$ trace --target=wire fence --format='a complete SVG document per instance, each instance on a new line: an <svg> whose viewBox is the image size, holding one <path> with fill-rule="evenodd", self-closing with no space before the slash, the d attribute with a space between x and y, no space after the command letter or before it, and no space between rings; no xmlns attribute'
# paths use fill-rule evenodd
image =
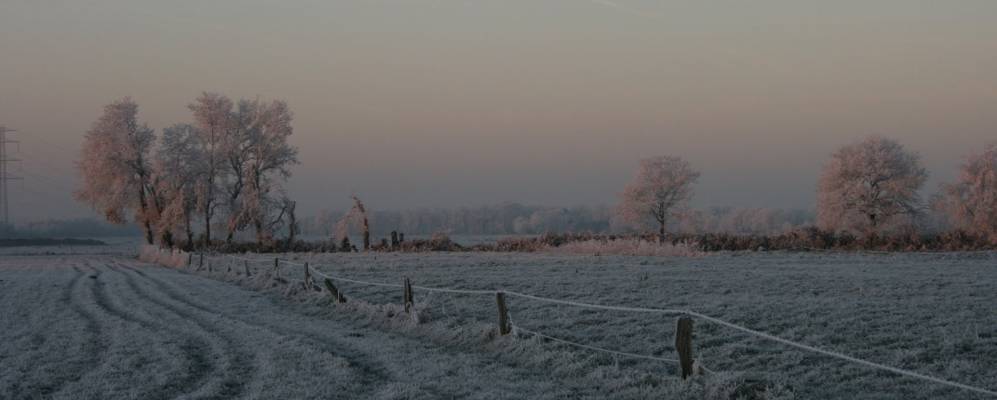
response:
<svg viewBox="0 0 997 400"><path fill-rule="evenodd" d="M492 289L462 289L420 286L405 284L397 284L354 279L328 274L307 263L288 260L277 257L271 259L242 257L226 254L222 256L247 263L260 264L272 264L276 270L282 264L303 267L305 274L301 281L305 282L308 276L317 276L332 282L346 282L361 285L379 287L400 288L408 290L419 290L428 292L488 296L496 296L500 299L506 295L535 301L588 309L634 313L646 313L683 316L697 319L770 341L870 368L984 395L997 397L997 391L973 386L931 376L858 358L834 351L794 341L727 321L688 309L675 309L621 306L597 304L532 295L500 288ZM552 336L510 323L512 329L517 332L570 346L614 356L668 363L680 363L680 360L608 349ZM188 263L192 263L193 257L188 257ZM500 310L506 307L501 301ZM714 372L699 366L706 372Z"/></svg>

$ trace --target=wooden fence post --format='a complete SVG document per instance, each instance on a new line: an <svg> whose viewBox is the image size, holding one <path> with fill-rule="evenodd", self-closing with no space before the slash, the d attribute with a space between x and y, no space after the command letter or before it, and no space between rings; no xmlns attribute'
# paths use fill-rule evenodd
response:
<svg viewBox="0 0 997 400"><path fill-rule="evenodd" d="M204 262L204 255L205 254L201 253L199 255L199 265L197 269L199 271L203 268Z"/></svg>
<svg viewBox="0 0 997 400"><path fill-rule="evenodd" d="M245 274L247 277L252 275L251 274L248 265L248 260L244 260L244 268Z"/></svg>
<svg viewBox="0 0 997 400"><path fill-rule="evenodd" d="M505 293L500 291L496 293L496 297L498 312L498 326L499 334L503 336L508 334L511 332L511 328L509 322L508 312L505 299Z"/></svg>
<svg viewBox="0 0 997 400"><path fill-rule="evenodd" d="M676 349L679 355L682 379L685 379L693 374L692 333L693 335L693 320L689 317L680 317L677 321L675 344Z"/></svg>
<svg viewBox="0 0 997 400"><path fill-rule="evenodd" d="M187 267L190 267L192 264L192 259L193 255L192 253L188 253Z"/></svg>
<svg viewBox="0 0 997 400"><path fill-rule="evenodd" d="M331 296L339 303L346 303L346 299L344 295L335 287L330 279L326 278L324 280L324 284L326 288L330 293Z"/></svg>
<svg viewBox="0 0 997 400"><path fill-rule="evenodd" d="M414 304L411 282L409 278L405 276L404 281L404 290L403 299L405 312L409 313L413 304Z"/></svg>
<svg viewBox="0 0 997 400"><path fill-rule="evenodd" d="M276 279L280 277L279 272L279 259L275 257L274 262L274 269L273 273L274 279Z"/></svg>

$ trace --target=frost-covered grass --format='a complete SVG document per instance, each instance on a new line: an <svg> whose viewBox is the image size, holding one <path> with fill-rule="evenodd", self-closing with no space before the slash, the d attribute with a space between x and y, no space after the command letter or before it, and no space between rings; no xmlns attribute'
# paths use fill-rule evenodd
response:
<svg viewBox="0 0 997 400"><path fill-rule="evenodd" d="M643 398L703 399L708 392L720 391L733 380L720 376L682 382L667 373L643 374L612 364L588 362L586 357L511 338L496 338L491 327L481 324L439 335L435 323L416 324L394 304L365 304L355 300L342 307L331 306L325 294L303 291L297 284L281 284L264 274L238 277L215 265L212 272L169 269L123 257L71 254L56 256L3 256L0 264L0 399L25 399L278 398L404 399Z"/></svg>
<svg viewBox="0 0 997 400"><path fill-rule="evenodd" d="M715 373L686 382L677 379L673 364L618 358L519 335L496 337L494 295L435 294L415 289L416 316L405 315L400 304L401 289L368 287L337 280L350 301L343 306L331 303L327 294L301 287L302 266L282 265L279 280L272 279L272 255L259 255L251 277L241 276L242 261L207 257L211 269L161 268L119 256L71 255L51 256L3 256L0 265L0 398L312 398L610 398L727 399L763 391L767 399L887 399L984 398L971 393L897 376L779 345L698 320L694 342L698 360ZM895 255L744 253L682 258L499 253L341 254L284 254L328 273L358 279L400 284L406 275L417 285L472 289L502 289L600 304L690 309L790 339L890 365L993 390L997 385L997 262L997 256L988 253ZM674 317L579 309L511 297L507 300L514 325L580 343L672 359Z"/></svg>
<svg viewBox="0 0 997 400"><path fill-rule="evenodd" d="M474 253L383 254L293 254L286 257L309 262L326 273L357 279L399 284L406 275L417 285L469 289L504 289L544 296L602 304L689 309L789 339L873 361L979 387L997 389L997 266L994 253L930 254L751 253L715 254L698 258L683 258ZM783 397L871 399L979 398L971 393L895 375L773 343L698 320L694 348L703 364L730 382L754 381ZM673 358L674 317L580 309L511 297L509 305L514 324L560 338L622 351ZM416 292L416 301L425 322L420 335L451 345L456 341L480 342L482 326L494 326L495 302L494 297ZM572 376L604 366L648 373L631 377L672 375L674 367L655 362L618 359L545 342L521 352L519 362ZM397 307L402 289L369 287L338 281L348 298ZM573 361L543 361L557 352L573 354ZM284 266L282 273L295 279L301 275L301 267ZM523 336L515 345L536 344ZM725 383L717 383L708 390L719 390ZM558 352L537 351L537 347Z"/></svg>

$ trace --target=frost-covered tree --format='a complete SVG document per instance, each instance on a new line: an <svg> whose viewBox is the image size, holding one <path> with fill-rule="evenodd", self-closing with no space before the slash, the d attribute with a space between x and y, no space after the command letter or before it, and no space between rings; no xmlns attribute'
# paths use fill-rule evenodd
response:
<svg viewBox="0 0 997 400"><path fill-rule="evenodd" d="M137 120L138 106L134 101L127 97L105 106L103 113L86 134L78 167L83 179L83 186L74 194L78 199L87 203L95 210L100 212L111 222L120 224L126 222L128 209L135 211L135 219L144 229L146 242L153 244L155 227L159 212L153 201L155 189L151 186L152 171L149 156L155 138L154 131Z"/></svg>
<svg viewBox="0 0 997 400"><path fill-rule="evenodd" d="M222 185L226 194L226 205L228 214L226 225L226 242L231 242L236 232L243 229L248 222L244 202L246 183L246 168L250 156L251 132L256 116L256 102L251 102L247 100L240 100L235 110L231 114L231 123L229 129L223 137L222 142L222 152L225 162L225 179Z"/></svg>
<svg viewBox="0 0 997 400"><path fill-rule="evenodd" d="M272 236L269 227L274 225L271 219L286 207L277 192L281 191L280 183L290 176L289 166L297 163L297 150L286 141L293 132L291 125L292 114L286 103L281 101L240 100L234 110L232 101L221 95L206 93L191 105L202 139L203 167L199 205L201 210L205 213L206 237L210 238L210 225L217 205L223 206L227 214L225 219L226 241L231 242L236 232L250 225L255 229L257 241L262 242Z"/></svg>
<svg viewBox="0 0 997 400"><path fill-rule="evenodd" d="M198 210L202 213L204 228L204 243L210 243L211 237L211 227L215 211L218 205L219 195L226 170L226 161L224 151L224 144L225 136L231 132L233 123L232 118L232 101L225 96L219 94L205 92L187 107L194 113L194 125L199 136L198 143L200 147L199 152L203 159L200 164L196 188Z"/></svg>
<svg viewBox="0 0 997 400"><path fill-rule="evenodd" d="M188 246L193 244L194 238L192 219L197 208L197 185L199 174L203 169L201 164L204 159L200 152L202 147L199 143L201 136L191 124L176 124L163 130L154 163L155 171L154 185L157 189L157 193L163 200L163 208L159 227L161 234L184 235Z"/></svg>
<svg viewBox="0 0 997 400"><path fill-rule="evenodd" d="M824 168L818 187L818 224L822 229L833 230L845 229L868 233L876 232L907 217L912 217L918 213L920 205L919 191L927 178L927 172L921 165L917 154L908 151L896 141L879 137L870 137L862 141L844 146L835 152Z"/></svg>
<svg viewBox="0 0 997 400"><path fill-rule="evenodd" d="M960 175L955 183L943 185L940 204L951 220L960 229L987 237L992 241L997 242L997 144L991 144L981 153L970 155L960 169Z"/></svg>
<svg viewBox="0 0 997 400"><path fill-rule="evenodd" d="M257 101L245 103L246 110L250 114L248 126L246 130L246 154L242 170L244 175L245 193L242 212L246 221L252 224L256 232L257 239L260 243L269 236L267 218L273 211L280 211L279 215L283 216L288 204L282 199L271 196L279 190L281 182L290 176L290 166L297 163L297 150L286 141L293 132L291 124L293 116L286 103L282 101L274 101L267 103Z"/></svg>
<svg viewBox="0 0 997 400"><path fill-rule="evenodd" d="M637 175L621 195L621 201L617 209L618 217L630 224L645 228L649 222L656 222L661 239L665 235L667 223L671 218L679 216L687 205L693 194L693 185L701 175L692 168L686 160L673 156L660 156L641 160Z"/></svg>

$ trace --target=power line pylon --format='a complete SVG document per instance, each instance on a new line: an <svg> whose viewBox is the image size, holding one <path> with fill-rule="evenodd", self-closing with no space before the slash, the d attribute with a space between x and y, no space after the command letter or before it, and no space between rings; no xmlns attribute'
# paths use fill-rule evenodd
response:
<svg viewBox="0 0 997 400"><path fill-rule="evenodd" d="M16 132L15 130L6 128L5 126L0 125L0 206L2 206L2 222L6 227L10 227L9 210L9 192L8 181L24 179L20 177L11 176L9 172L9 163L21 161L20 160L11 158L8 154L8 144L14 144L19 142L17 141L8 139L8 134Z"/></svg>

